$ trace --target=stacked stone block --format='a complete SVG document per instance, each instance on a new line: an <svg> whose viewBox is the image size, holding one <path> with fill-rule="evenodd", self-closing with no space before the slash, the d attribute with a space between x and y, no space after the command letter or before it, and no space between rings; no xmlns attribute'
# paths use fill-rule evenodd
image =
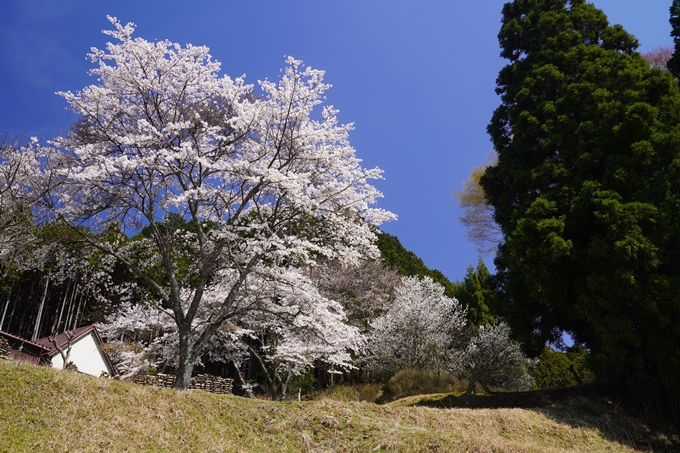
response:
<svg viewBox="0 0 680 453"><path fill-rule="evenodd" d="M2 337L0 337L0 358L9 359L11 356L11 349L6 339Z"/></svg>
<svg viewBox="0 0 680 453"><path fill-rule="evenodd" d="M213 393L222 394L232 394L233 379L225 378L203 374L199 374L191 379L189 389L198 389ZM177 376L160 373L156 375L136 376L131 381L138 384L170 388L174 386Z"/></svg>

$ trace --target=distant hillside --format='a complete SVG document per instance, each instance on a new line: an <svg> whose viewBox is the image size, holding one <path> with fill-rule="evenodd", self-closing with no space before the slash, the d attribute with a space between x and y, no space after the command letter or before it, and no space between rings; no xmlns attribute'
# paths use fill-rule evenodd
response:
<svg viewBox="0 0 680 453"><path fill-rule="evenodd" d="M421 259L413 252L408 250L402 245L397 237L383 232L378 232L377 246L380 250L383 261L388 265L396 269L401 274L407 276L430 277L445 288L445 294L449 297L455 297L467 310L468 325L475 327L486 324L492 321L497 312L493 308L498 298L498 294L491 275L482 260L480 259L476 269L470 266L463 281L451 282L441 271L428 268Z"/></svg>
<svg viewBox="0 0 680 453"><path fill-rule="evenodd" d="M140 386L133 384L0 360L0 452L166 451L199 452L365 452L376 451L411 452L623 452L646 451L674 451L665 436L653 433L638 421L626 417L614 407L604 410L587 402L578 401L537 409L456 409L403 406L420 402L415 399L385 406L362 402L345 403L327 399L297 403L274 402L211 394L201 391L178 391Z"/></svg>
<svg viewBox="0 0 680 453"><path fill-rule="evenodd" d="M397 269L402 275L409 276L417 276L421 277L428 276L445 287L451 286L451 281L446 278L443 273L438 270L429 269L419 257L413 252L408 250L402 245L397 237L384 232L378 232L378 236L377 245L380 250L384 262L388 265Z"/></svg>

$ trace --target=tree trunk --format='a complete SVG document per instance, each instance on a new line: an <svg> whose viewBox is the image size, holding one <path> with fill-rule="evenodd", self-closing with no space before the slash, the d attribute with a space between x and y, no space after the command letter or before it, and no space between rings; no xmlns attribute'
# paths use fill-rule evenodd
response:
<svg viewBox="0 0 680 453"><path fill-rule="evenodd" d="M287 374L285 383L282 384L282 395L281 397L282 401L286 399L286 395L288 395L289 403L292 402L292 391L291 387L292 373L292 369L290 365L287 365L286 370Z"/></svg>
<svg viewBox="0 0 680 453"><path fill-rule="evenodd" d="M468 383L468 385L465 396L465 402L466 406L470 407L470 399L472 392L475 390L476 380L477 379L471 378Z"/></svg>
<svg viewBox="0 0 680 453"><path fill-rule="evenodd" d="M46 278L45 288L38 311L37 317L31 341L35 341L38 338L42 315L44 307L48 289L50 280L50 273Z"/></svg>
<svg viewBox="0 0 680 453"><path fill-rule="evenodd" d="M258 365L261 369L266 382L264 389L268 397L273 400L277 399L278 392L277 375L274 371L274 377L270 376L269 370L267 369L266 365L260 356L254 348L250 345L248 345L249 350L251 353L251 357L255 358Z"/></svg>
<svg viewBox="0 0 680 453"><path fill-rule="evenodd" d="M74 300L77 298L79 287L76 285L75 291L73 293L69 302L69 305L64 325L64 331L67 331L71 321L73 313L73 308Z"/></svg>
<svg viewBox="0 0 680 453"><path fill-rule="evenodd" d="M80 302L77 306L76 316L75 317L72 329L76 329L78 326L79 321L82 317L82 313L87 300L88 292L87 294L87 290L85 293L81 294L81 298Z"/></svg>
<svg viewBox="0 0 680 453"><path fill-rule="evenodd" d="M493 393L489 388L485 382L480 380L479 382L486 393L491 394Z"/></svg>
<svg viewBox="0 0 680 453"><path fill-rule="evenodd" d="M62 301L61 307L59 312L59 316L57 320L56 319L56 323L53 327L52 332L53 335L57 333L61 324L63 314L66 303L67 300L70 293L70 287L71 279L69 279L66 290L66 292Z"/></svg>
<svg viewBox="0 0 680 453"><path fill-rule="evenodd" d="M238 364L234 363L234 367L236 371L237 378L238 378L241 384L241 386L246 396L253 399L254 395L251 387L249 387L247 382L246 381L240 368L241 368L241 364ZM223 370L223 374L224 376L224 372Z"/></svg>
<svg viewBox="0 0 680 453"><path fill-rule="evenodd" d="M14 287L14 283L13 282L9 293L7 299L7 301L4 308L2 317L0 321L0 331L2 330L2 326L3 326L6 313L11 301L11 298Z"/></svg>
<svg viewBox="0 0 680 453"><path fill-rule="evenodd" d="M191 334L191 325L187 326L179 326L179 360L176 380L174 388L178 390L186 390L189 386L193 370L194 363L192 355Z"/></svg>
<svg viewBox="0 0 680 453"><path fill-rule="evenodd" d="M20 282L17 295L15 295L14 304L13 304L8 323L7 330L9 333L11 330L12 322L14 315L15 309L18 302L18 299L21 293L22 286L21 282Z"/></svg>

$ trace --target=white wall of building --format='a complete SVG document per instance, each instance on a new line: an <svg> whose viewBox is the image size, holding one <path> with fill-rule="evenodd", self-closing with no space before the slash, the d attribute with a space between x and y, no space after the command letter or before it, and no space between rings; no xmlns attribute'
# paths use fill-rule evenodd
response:
<svg viewBox="0 0 680 453"><path fill-rule="evenodd" d="M96 341L94 332L90 332L72 343L70 355L68 360L73 362L77 367L80 372L99 377L103 371L110 373L107 367L106 362L99 349ZM64 365L61 355L57 352L52 358L52 368L63 369ZM66 347L63 351L66 352Z"/></svg>

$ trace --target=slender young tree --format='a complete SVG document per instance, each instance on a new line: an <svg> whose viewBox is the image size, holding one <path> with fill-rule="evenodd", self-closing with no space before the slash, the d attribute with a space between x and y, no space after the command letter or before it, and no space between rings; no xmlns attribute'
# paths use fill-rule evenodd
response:
<svg viewBox="0 0 680 453"><path fill-rule="evenodd" d="M169 312L177 327L177 389L187 388L194 364L220 327L237 313L238 303L254 287L302 277L298 269L320 255L353 266L363 255L378 256L372 226L394 217L389 213L370 206L382 195L367 181L382 177L379 169L363 169L347 139L352 125L339 125L331 105L315 112L329 86L323 82L323 72L303 66L300 61L289 58L279 82L261 81L259 94L241 78L218 77L219 63L212 60L206 47L133 39L134 24L122 25L113 17L114 30L104 32L118 42L108 44L106 50L93 49L89 58L99 66L91 72L99 81L77 93L60 93L80 117L68 136L56 141L62 152L60 190L55 193L59 218L77 230L84 225L96 233L115 225L128 235L140 233L134 241L122 236L116 244L83 232L84 238L128 268L158 305ZM199 319L196 314L207 309L209 314Z"/></svg>

